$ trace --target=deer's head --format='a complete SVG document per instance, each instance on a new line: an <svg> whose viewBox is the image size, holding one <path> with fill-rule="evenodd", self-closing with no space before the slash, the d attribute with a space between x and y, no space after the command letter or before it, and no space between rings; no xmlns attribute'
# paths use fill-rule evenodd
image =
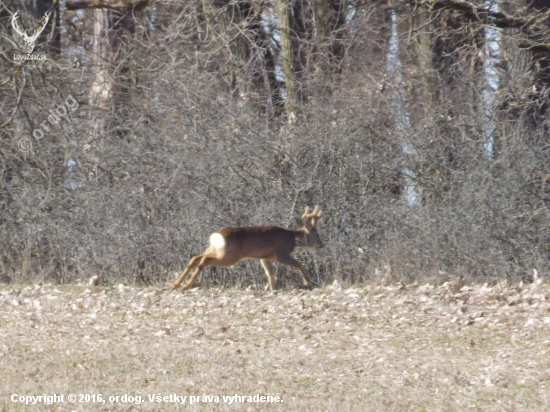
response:
<svg viewBox="0 0 550 412"><path fill-rule="evenodd" d="M309 208L310 207L306 207L304 213L301 218L295 218L295 221L300 231L305 234L305 241L304 246L309 247L321 248L324 246L322 241L317 231L316 225L318 221L321 217L322 213L316 205L312 212Z"/></svg>

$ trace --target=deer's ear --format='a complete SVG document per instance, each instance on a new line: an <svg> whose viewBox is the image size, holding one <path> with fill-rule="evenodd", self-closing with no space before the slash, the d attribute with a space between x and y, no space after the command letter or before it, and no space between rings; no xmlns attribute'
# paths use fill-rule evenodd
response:
<svg viewBox="0 0 550 412"><path fill-rule="evenodd" d="M299 229L303 228L305 226L304 222L301 218L297 217L294 218L295 222L295 223Z"/></svg>

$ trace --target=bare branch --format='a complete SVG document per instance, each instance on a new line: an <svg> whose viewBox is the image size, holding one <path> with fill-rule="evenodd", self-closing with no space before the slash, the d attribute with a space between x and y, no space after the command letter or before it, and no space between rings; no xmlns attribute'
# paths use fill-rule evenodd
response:
<svg viewBox="0 0 550 412"><path fill-rule="evenodd" d="M530 14L523 16L511 16L502 11L493 11L486 7L482 6L477 6L469 1L461 0L438 0L434 1L428 0L423 0L419 1L415 1L416 4L431 10L448 9L456 10L461 12L466 16L474 20L502 28L529 28L541 25L550 21L550 10L541 14Z"/></svg>
<svg viewBox="0 0 550 412"><path fill-rule="evenodd" d="M70 10L81 9L97 9L102 8L115 10L123 12L134 10L139 10L148 7L156 1L154 0L67 0L66 4L66 8Z"/></svg>

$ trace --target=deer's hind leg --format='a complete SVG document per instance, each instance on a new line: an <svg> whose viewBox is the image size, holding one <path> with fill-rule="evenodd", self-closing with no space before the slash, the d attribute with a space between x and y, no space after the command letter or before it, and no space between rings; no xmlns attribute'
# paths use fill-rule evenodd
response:
<svg viewBox="0 0 550 412"><path fill-rule="evenodd" d="M198 255L192 258L182 273L178 278L171 286L170 289L173 290L179 287L181 284L185 279L190 271L194 268L199 265L201 261L205 256L204 254L202 255Z"/></svg>
<svg viewBox="0 0 550 412"><path fill-rule="evenodd" d="M190 289L194 284L197 276L204 268L208 266L223 267L228 267L233 265L239 261L231 257L218 257L214 251L213 253L206 253L200 256L200 262L195 264L196 269L188 281L183 287L183 291Z"/></svg>
<svg viewBox="0 0 550 412"><path fill-rule="evenodd" d="M274 290L276 286L276 282L274 276L274 272L272 263L268 260L264 259L260 259L260 261L266 273L268 279L270 291L274 291Z"/></svg>

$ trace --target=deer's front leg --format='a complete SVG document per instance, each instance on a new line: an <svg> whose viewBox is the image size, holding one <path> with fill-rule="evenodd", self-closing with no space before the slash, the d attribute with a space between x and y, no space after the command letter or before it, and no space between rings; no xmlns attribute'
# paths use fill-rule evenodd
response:
<svg viewBox="0 0 550 412"><path fill-rule="evenodd" d="M278 256L278 259L279 263L289 266L293 267L299 270L303 280L303 284L305 288L312 289L312 285L311 281L309 277L306 273L304 269L304 266L297 260L290 256Z"/></svg>

